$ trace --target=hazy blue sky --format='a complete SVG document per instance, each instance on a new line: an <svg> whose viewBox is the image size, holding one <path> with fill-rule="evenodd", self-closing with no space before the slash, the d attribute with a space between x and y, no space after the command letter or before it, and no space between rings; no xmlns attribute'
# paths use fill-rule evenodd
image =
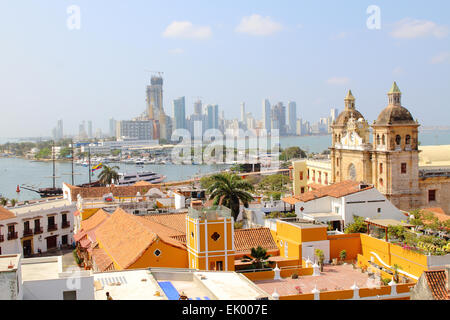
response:
<svg viewBox="0 0 450 320"><path fill-rule="evenodd" d="M343 98L350 87L357 100L357 107L371 124L387 103L386 93L395 79L403 93L403 103L423 125L450 125L450 1L362 1L265 1L261 0L227 1L72 0L1 0L0 5L0 137L49 135L57 120L63 118L66 133L76 132L81 120L93 120L94 126L106 130L109 117L127 120L145 110L145 90L150 75L143 70L164 71L164 103L167 114L172 115L172 99L186 95L187 114L192 113L194 97L201 96L205 103L217 103L227 118L239 117L239 103L245 100L248 110L260 119L262 99L267 97L272 102L293 100L297 102L298 116L312 121L328 114L331 107L343 108ZM369 30L365 24L369 16L366 12L368 5L378 5L381 10L381 30ZM81 10L81 30L69 30L67 7L77 5Z"/></svg>

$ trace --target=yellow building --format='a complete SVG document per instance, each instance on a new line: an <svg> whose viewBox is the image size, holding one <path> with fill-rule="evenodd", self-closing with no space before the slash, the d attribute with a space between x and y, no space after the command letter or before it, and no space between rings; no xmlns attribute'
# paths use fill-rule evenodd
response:
<svg viewBox="0 0 450 320"><path fill-rule="evenodd" d="M234 223L231 214L231 210L225 207L209 208L202 208L202 201L194 201L186 216L186 231L189 268L195 269L208 270L229 271L234 270Z"/></svg>
<svg viewBox="0 0 450 320"><path fill-rule="evenodd" d="M305 160L294 161L292 164L292 168L293 172L292 175L294 195L296 196L304 193L309 191L314 187L330 185L333 182L330 178L332 173L330 160L325 159L321 160L317 159L309 159Z"/></svg>

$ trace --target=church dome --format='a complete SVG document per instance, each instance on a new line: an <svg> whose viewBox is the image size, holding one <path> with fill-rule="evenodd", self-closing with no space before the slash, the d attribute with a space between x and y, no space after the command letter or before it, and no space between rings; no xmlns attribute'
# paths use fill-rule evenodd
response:
<svg viewBox="0 0 450 320"><path fill-rule="evenodd" d="M354 118L356 120L364 119L364 118L360 112L358 110L354 109L347 109L349 110L345 110L340 113L336 120L335 125L341 126L345 126L350 118Z"/></svg>
<svg viewBox="0 0 450 320"><path fill-rule="evenodd" d="M401 106L401 92L395 81L392 87L388 93L389 101L389 105L380 113L376 122L374 123L377 125L395 125L416 124L410 112L405 108Z"/></svg>
<svg viewBox="0 0 450 320"><path fill-rule="evenodd" d="M376 125L381 125L410 124L414 124L416 123L413 118L410 112L405 108L401 106L395 105L390 105L383 110L379 115L376 121Z"/></svg>

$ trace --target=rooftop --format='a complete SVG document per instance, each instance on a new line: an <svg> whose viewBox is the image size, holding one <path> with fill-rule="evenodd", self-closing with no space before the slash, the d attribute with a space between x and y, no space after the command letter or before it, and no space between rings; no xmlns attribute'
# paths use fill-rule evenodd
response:
<svg viewBox="0 0 450 320"><path fill-rule="evenodd" d="M331 197L338 198L359 192L371 189L373 188L373 186L350 180L345 181L322 187L296 196L284 198L282 200L290 204L294 204L298 202L306 202L329 196Z"/></svg>
<svg viewBox="0 0 450 320"><path fill-rule="evenodd" d="M0 255L0 272L7 272L11 271L16 270L19 264L20 258L20 254L12 254L10 255Z"/></svg>
<svg viewBox="0 0 450 320"><path fill-rule="evenodd" d="M445 270L435 270L431 271L424 271L424 275L431 291L433 295L436 300L449 300L450 298L449 290L447 286L448 279Z"/></svg>
<svg viewBox="0 0 450 320"><path fill-rule="evenodd" d="M45 210L49 210L54 209L52 208L58 209L65 206L69 206L72 204L66 199L55 199L57 200L52 200L35 203L12 208L9 208L9 210L17 215L24 214L29 212Z"/></svg>
<svg viewBox="0 0 450 320"><path fill-rule="evenodd" d="M108 291L113 300L167 300L151 272L147 270L131 270L127 271L100 273L94 273L95 300L106 300L106 293ZM162 294L159 296L155 295L158 290Z"/></svg>
<svg viewBox="0 0 450 320"><path fill-rule="evenodd" d="M361 273L358 269L353 269L352 265L340 265L334 266L325 264L324 269L320 276L301 276L297 279L288 278L284 278L280 280L258 280L253 282L266 293L271 294L276 290L280 296L299 294L299 291L295 288L299 286L300 294L306 294L311 293L316 285L318 290L327 291L344 290L348 290L356 283L359 288L363 288L370 287L375 285L372 279L369 278L368 273Z"/></svg>

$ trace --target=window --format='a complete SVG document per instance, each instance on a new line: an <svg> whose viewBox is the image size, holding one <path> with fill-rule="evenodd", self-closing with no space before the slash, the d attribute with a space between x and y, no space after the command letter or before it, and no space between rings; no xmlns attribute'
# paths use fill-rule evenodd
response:
<svg viewBox="0 0 450 320"><path fill-rule="evenodd" d="M194 238L194 232L191 232L191 237Z"/></svg>
<svg viewBox="0 0 450 320"><path fill-rule="evenodd" d="M157 258L158 257L161 255L161 251L158 249L157 248L154 252L154 254Z"/></svg>
<svg viewBox="0 0 450 320"><path fill-rule="evenodd" d="M220 238L220 234L219 234L216 232L214 232L211 236L211 238L215 241L216 241Z"/></svg>
<svg viewBox="0 0 450 320"><path fill-rule="evenodd" d="M335 206L335 210L334 210L336 214L339 214L339 211L340 207L339 206Z"/></svg>
<svg viewBox="0 0 450 320"><path fill-rule="evenodd" d="M303 180L303 171L300 171L300 180Z"/></svg>
<svg viewBox="0 0 450 320"><path fill-rule="evenodd" d="M303 187L301 187L301 192L302 194L305 193L305 188Z"/></svg>
<svg viewBox="0 0 450 320"><path fill-rule="evenodd" d="M76 291L63 291L63 300L77 300L77 298Z"/></svg>
<svg viewBox="0 0 450 320"><path fill-rule="evenodd" d="M411 136L410 135L406 135L405 139L405 143L406 145L410 145L411 143Z"/></svg>
<svg viewBox="0 0 450 320"><path fill-rule="evenodd" d="M377 211L379 213L381 213L381 208L378 208Z"/></svg>
<svg viewBox="0 0 450 320"><path fill-rule="evenodd" d="M382 138L382 145L385 145L385 136L383 133Z"/></svg>
<svg viewBox="0 0 450 320"><path fill-rule="evenodd" d="M377 142L377 145L381 144L380 143L380 137L378 134L376 138Z"/></svg>
<svg viewBox="0 0 450 320"><path fill-rule="evenodd" d="M397 145L400 145L401 143L401 136L400 135L396 135L395 141Z"/></svg>
<svg viewBox="0 0 450 320"><path fill-rule="evenodd" d="M380 163L379 168L380 174L383 174L383 163Z"/></svg>
<svg viewBox="0 0 450 320"><path fill-rule="evenodd" d="M379 180L379 184L382 188L383 184L383 180L381 177Z"/></svg>
<svg viewBox="0 0 450 320"><path fill-rule="evenodd" d="M407 164L405 163L401 163L401 172L402 174L406 174L407 172Z"/></svg>
<svg viewBox="0 0 450 320"><path fill-rule="evenodd" d="M434 201L436 201L436 190L429 190L428 193L428 200L429 202Z"/></svg>
<svg viewBox="0 0 450 320"><path fill-rule="evenodd" d="M325 184L328 184L328 173L325 173Z"/></svg>

